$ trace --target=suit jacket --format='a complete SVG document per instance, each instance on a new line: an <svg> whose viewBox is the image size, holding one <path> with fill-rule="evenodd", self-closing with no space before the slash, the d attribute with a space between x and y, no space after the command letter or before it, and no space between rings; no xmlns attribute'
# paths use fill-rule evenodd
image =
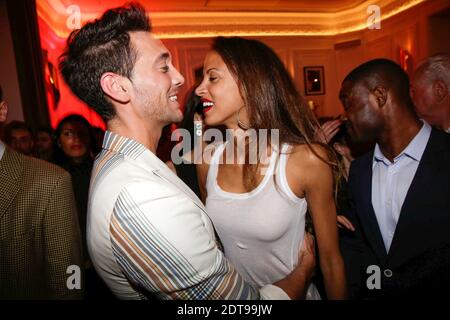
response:
<svg viewBox="0 0 450 320"><path fill-rule="evenodd" d="M381 298L432 295L448 289L450 281L450 136L433 128L427 145L402 207L390 250L386 251L372 204L371 194L372 180L373 151L356 160L352 164L349 176L350 197L353 204L353 221L357 226L356 234L359 240L361 273L360 293L362 297ZM373 273L366 270L369 265L375 265L381 267L381 289L368 290L366 282Z"/></svg>
<svg viewBox="0 0 450 320"><path fill-rule="evenodd" d="M107 131L103 143L103 150L96 160L91 181L87 233L88 247L92 261L97 271L116 296L122 299L256 299L262 297L266 298L287 299L286 293L278 287L270 285L258 290L245 283L218 248L212 224L201 201L186 184L181 181L166 165L144 146L135 141Z"/></svg>
<svg viewBox="0 0 450 320"><path fill-rule="evenodd" d="M49 299L78 298L82 297L82 290L69 290L66 284L68 277L67 268L72 265L83 266L81 255L81 240L73 193L69 174L55 165L19 154L7 147L0 163L0 299Z"/></svg>

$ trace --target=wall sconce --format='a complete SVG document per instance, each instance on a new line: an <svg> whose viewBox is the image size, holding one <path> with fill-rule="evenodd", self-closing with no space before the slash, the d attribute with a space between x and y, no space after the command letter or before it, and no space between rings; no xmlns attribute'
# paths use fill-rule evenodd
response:
<svg viewBox="0 0 450 320"><path fill-rule="evenodd" d="M400 48L399 53L399 60L401 68L408 74L412 73L412 57L410 53L406 50L402 48Z"/></svg>
<svg viewBox="0 0 450 320"><path fill-rule="evenodd" d="M43 50L44 72L48 103L50 108L53 108L53 111L57 109L60 98L59 82L58 75L58 71L55 67L48 59L48 54L46 50Z"/></svg>

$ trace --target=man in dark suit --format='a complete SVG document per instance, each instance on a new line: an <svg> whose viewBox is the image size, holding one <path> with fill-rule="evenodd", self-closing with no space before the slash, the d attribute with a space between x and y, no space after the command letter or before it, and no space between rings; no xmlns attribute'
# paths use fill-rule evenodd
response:
<svg viewBox="0 0 450 320"><path fill-rule="evenodd" d="M376 59L363 64L352 71L343 81L340 93L340 98L347 113L349 133L357 141L376 141L375 149L354 161L350 169L349 180L350 195L353 205L353 221L359 241L361 270L360 297L379 298L439 296L450 288L450 136L432 127L417 117L410 97L408 76L396 63L385 59Z"/></svg>
<svg viewBox="0 0 450 320"><path fill-rule="evenodd" d="M0 299L65 299L82 298L83 289L81 285L82 270L81 239L73 193L69 174L61 169L44 161L25 156L14 151L8 147L0 139ZM3 100L0 87L0 124L6 120L7 110L7 104Z"/></svg>

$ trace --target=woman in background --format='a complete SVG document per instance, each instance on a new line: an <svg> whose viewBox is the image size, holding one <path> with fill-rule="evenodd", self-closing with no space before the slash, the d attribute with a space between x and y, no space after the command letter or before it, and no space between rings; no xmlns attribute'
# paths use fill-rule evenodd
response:
<svg viewBox="0 0 450 320"><path fill-rule="evenodd" d="M83 238L84 243L85 255L87 254L85 243L86 220L88 193L90 179L93 163L93 155L96 149L92 128L88 121L83 117L79 115L69 115L60 121L55 131L56 142L57 148L55 154L55 162L71 174L72 181Z"/></svg>
<svg viewBox="0 0 450 320"><path fill-rule="evenodd" d="M79 221L83 243L83 253L85 264L86 283L85 294L86 299L108 299L113 297L109 290L96 273L90 261L86 241L86 232L87 210L88 196L91 172L93 166L94 156L98 150L93 130L88 121L83 117L79 115L69 115L60 121L55 131L56 144L55 157L55 163L70 173L76 202Z"/></svg>

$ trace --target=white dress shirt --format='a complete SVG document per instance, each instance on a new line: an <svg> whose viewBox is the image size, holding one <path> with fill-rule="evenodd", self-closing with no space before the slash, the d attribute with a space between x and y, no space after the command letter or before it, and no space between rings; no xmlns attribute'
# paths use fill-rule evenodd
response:
<svg viewBox="0 0 450 320"><path fill-rule="evenodd" d="M422 128L403 151L391 161L383 155L378 144L375 146L373 162L372 185L372 203L387 253L389 251L398 221L403 203L416 172L430 136L431 132L431 126L422 120L423 124Z"/></svg>
<svg viewBox="0 0 450 320"><path fill-rule="evenodd" d="M1 160L5 151L5 146L1 140L0 141L0 160Z"/></svg>

